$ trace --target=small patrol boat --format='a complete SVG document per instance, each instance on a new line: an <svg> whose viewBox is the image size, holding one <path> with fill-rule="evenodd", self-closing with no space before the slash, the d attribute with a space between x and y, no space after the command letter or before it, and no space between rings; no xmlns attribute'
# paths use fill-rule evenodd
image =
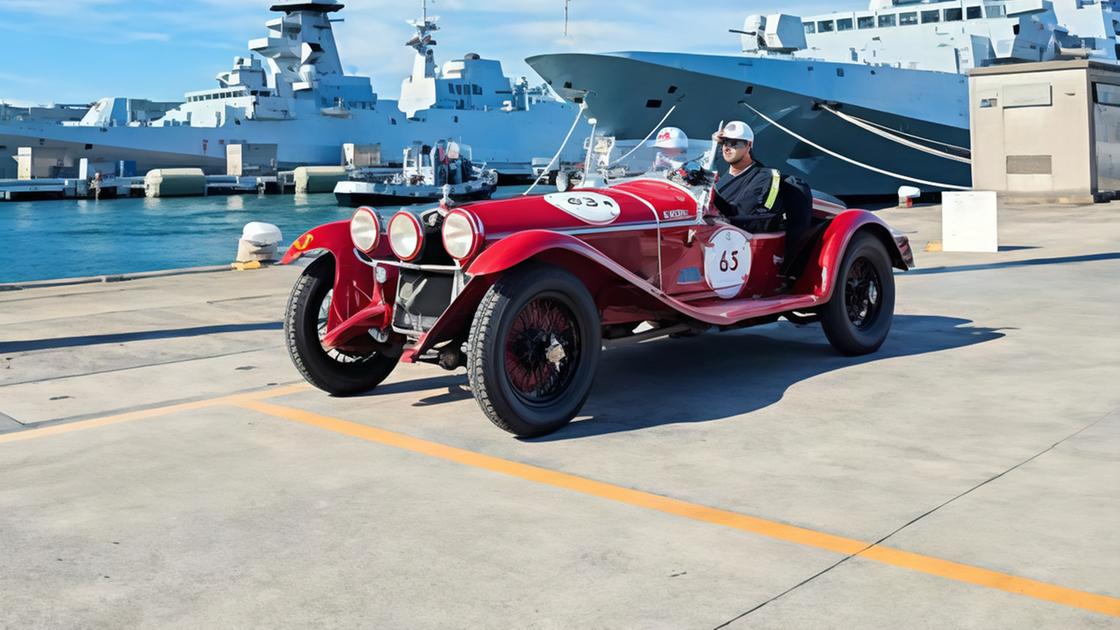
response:
<svg viewBox="0 0 1120 630"><path fill-rule="evenodd" d="M340 205L349 207L403 205L439 201L445 197L455 201L474 201L490 199L497 188L498 174L494 170L474 164L471 159L471 147L451 141L439 141L433 146L416 143L405 149L402 171L385 180L378 180L358 173L336 185L334 193Z"/></svg>

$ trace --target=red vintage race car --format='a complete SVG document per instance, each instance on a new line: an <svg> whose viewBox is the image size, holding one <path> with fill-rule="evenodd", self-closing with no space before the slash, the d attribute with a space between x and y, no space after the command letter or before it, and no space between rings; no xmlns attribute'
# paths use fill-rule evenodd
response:
<svg viewBox="0 0 1120 630"><path fill-rule="evenodd" d="M399 363L432 362L452 371L465 365L475 399L495 425L521 437L544 435L565 426L580 411L591 390L602 348L669 335L688 336L709 329L728 330L786 320L801 324L819 321L830 343L843 354L856 355L877 351L891 328L895 295L893 270L913 266L909 242L872 213L815 198L812 227L794 283L778 273L786 254L784 232L749 233L724 220L709 202L710 184L695 186L661 177L641 177L606 187L429 209L415 213L403 210L387 218L361 207L350 220L319 226L296 240L282 261L288 263L312 251L327 250L307 266L290 295L284 326L291 356L300 373L313 385L336 396L352 395L375 389Z"/></svg>

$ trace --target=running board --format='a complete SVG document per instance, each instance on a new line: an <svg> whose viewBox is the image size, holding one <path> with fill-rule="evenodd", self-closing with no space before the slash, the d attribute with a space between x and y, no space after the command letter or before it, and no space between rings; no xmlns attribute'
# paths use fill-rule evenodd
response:
<svg viewBox="0 0 1120 630"><path fill-rule="evenodd" d="M602 339L602 350L608 350L629 345L639 344L643 342L661 338L680 333L693 332L699 333L703 332L704 328L700 328L694 325L686 324L680 324L671 326L661 327L627 336L614 339Z"/></svg>
<svg viewBox="0 0 1120 630"><path fill-rule="evenodd" d="M748 320L780 314L791 311L807 310L821 306L825 303L818 296L807 294L787 294L765 298L754 298L750 297L727 300L709 298L696 302L678 305L680 312L703 322L718 325L731 325Z"/></svg>

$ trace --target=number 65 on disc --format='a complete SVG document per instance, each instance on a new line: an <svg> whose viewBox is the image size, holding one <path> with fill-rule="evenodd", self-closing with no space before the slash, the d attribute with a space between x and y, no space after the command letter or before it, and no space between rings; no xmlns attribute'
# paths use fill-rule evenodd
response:
<svg viewBox="0 0 1120 630"><path fill-rule="evenodd" d="M704 251L704 269L705 279L709 286L721 298L730 299L739 295L747 281L751 266L751 256L748 236L740 231L732 228L726 228L713 233Z"/></svg>

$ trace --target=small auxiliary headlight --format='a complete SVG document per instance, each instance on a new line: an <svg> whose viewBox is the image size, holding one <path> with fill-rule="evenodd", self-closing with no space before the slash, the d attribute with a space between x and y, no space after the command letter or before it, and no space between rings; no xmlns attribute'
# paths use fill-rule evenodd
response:
<svg viewBox="0 0 1120 630"><path fill-rule="evenodd" d="M445 218L442 230L443 243L446 251L453 258L461 261L469 258L477 252L482 243L482 232L481 227L474 215L462 210L454 210Z"/></svg>
<svg viewBox="0 0 1120 630"><path fill-rule="evenodd" d="M350 232L353 244L360 250L368 254L373 252L377 246L380 236L380 228L378 219L374 211L367 207L362 207L357 210L352 217L350 224Z"/></svg>
<svg viewBox="0 0 1120 630"><path fill-rule="evenodd" d="M389 224L388 233L391 249L398 258L404 261L410 261L417 257L422 249L423 239L423 230L417 218L407 211L402 211L394 215Z"/></svg>

